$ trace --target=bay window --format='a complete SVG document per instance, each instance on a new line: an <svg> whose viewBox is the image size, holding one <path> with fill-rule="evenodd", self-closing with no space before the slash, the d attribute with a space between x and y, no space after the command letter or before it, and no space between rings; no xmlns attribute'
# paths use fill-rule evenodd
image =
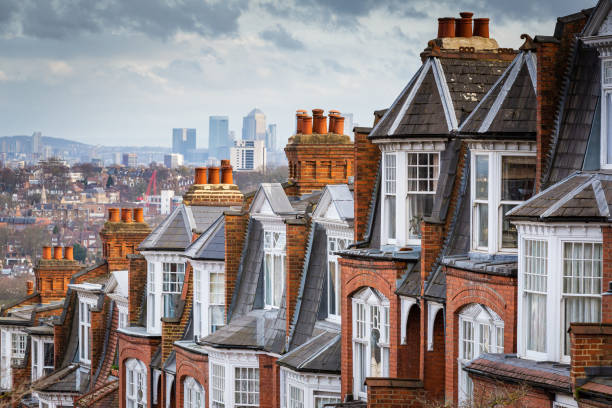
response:
<svg viewBox="0 0 612 408"><path fill-rule="evenodd" d="M160 293L158 285L158 278L156 274L157 264L154 262L148 262L147 296L147 331L151 333L161 333L161 315L160 306L161 304Z"/></svg>
<svg viewBox="0 0 612 408"><path fill-rule="evenodd" d="M542 353L546 353L546 325L547 281L548 277L547 266L547 242L539 240L525 240L524 248L525 270L523 277L524 297L524 308L526 327L527 342L526 347L528 351Z"/></svg>
<svg viewBox="0 0 612 408"><path fill-rule="evenodd" d="M17 332L13 332L11 338L11 360L12 364L16 364L20 362L25 358L25 351L26 347L27 335L24 333Z"/></svg>
<svg viewBox="0 0 612 408"><path fill-rule="evenodd" d="M205 408L204 390L202 386L192 377L188 376L184 381L184 405L183 403L184 408Z"/></svg>
<svg viewBox="0 0 612 408"><path fill-rule="evenodd" d="M209 317L209 329L210 333L214 333L218 329L224 325L225 286L225 277L224 273L216 272L211 272L209 276L210 282L210 294Z"/></svg>
<svg viewBox="0 0 612 408"><path fill-rule="evenodd" d="M91 363L90 349L91 343L91 336L90 332L91 326L91 310L92 306L88 303L81 300L79 303L79 351L80 361L87 364Z"/></svg>
<svg viewBox="0 0 612 408"><path fill-rule="evenodd" d="M206 336L208 333L204 330L206 326L206 322L203 315L203 311L205 308L204 290L203 278L204 272L198 267L194 266L193 271L194 281L193 285L194 296L193 300L194 322L194 337L199 338Z"/></svg>
<svg viewBox="0 0 612 408"><path fill-rule="evenodd" d="M235 386L234 393L234 406L239 407L247 407L251 406L255 407L259 407L259 369L250 367L234 367L234 382Z"/></svg>
<svg viewBox="0 0 612 408"><path fill-rule="evenodd" d="M260 378L258 364L259 364L257 354L229 353L219 353L215 350L212 356L209 353L209 367L210 399L209 404L212 408L239 407L259 407L260 401Z"/></svg>
<svg viewBox="0 0 612 408"><path fill-rule="evenodd" d="M178 302L182 292L185 273L185 263L171 263L165 262L162 264L163 270L162 292L163 300L163 317L171 318L176 317Z"/></svg>
<svg viewBox="0 0 612 408"><path fill-rule="evenodd" d="M145 365L142 361L135 359L128 359L125 364L126 368L127 383L126 386L126 398L127 408L145 408L147 405L147 370Z"/></svg>
<svg viewBox="0 0 612 408"><path fill-rule="evenodd" d="M207 263L203 265L194 264L194 305L194 335L199 338L204 337L214 332L224 324L225 284L225 277L223 269L223 264L211 263Z"/></svg>
<svg viewBox="0 0 612 408"><path fill-rule="evenodd" d="M31 346L32 348L32 382L51 373L54 369L54 347L53 338L48 339L37 337L33 337Z"/></svg>
<svg viewBox="0 0 612 408"><path fill-rule="evenodd" d="M460 403L465 403L471 400L473 393L473 384L471 379L467 373L463 369L465 364L484 353L503 353L504 322L496 313L487 307L479 304L471 304L464 307L459 315L459 356L458 360L459 398Z"/></svg>
<svg viewBox="0 0 612 408"><path fill-rule="evenodd" d="M4 329L1 331L2 341L0 352L1 356L0 375L1 379L0 386L3 390L9 390L12 386L12 374L11 365L20 363L25 357L25 352L27 339L27 335L21 332L9 329Z"/></svg>
<svg viewBox="0 0 612 408"><path fill-rule="evenodd" d="M292 385L289 385L289 408L304 408L304 393L303 389Z"/></svg>
<svg viewBox="0 0 612 408"><path fill-rule="evenodd" d="M433 152L406 153L407 169L407 205L408 239L421 239L421 223L423 217L430 216L433 208L433 199L436 191L439 173L439 153Z"/></svg>
<svg viewBox="0 0 612 408"><path fill-rule="evenodd" d="M217 364L211 364L211 408L225 408L225 366Z"/></svg>
<svg viewBox="0 0 612 408"><path fill-rule="evenodd" d="M530 153L523 153L508 151L483 151L475 149L472 156L472 249L492 254L499 252L516 252L518 245L518 241L516 227L506 219L506 213L519 204L530 198L533 193L535 178L535 155Z"/></svg>
<svg viewBox="0 0 612 408"><path fill-rule="evenodd" d="M286 236L284 232L270 231L264 231L264 298L266 307L278 307L280 306L284 289L285 247L286 243Z"/></svg>
<svg viewBox="0 0 612 408"><path fill-rule="evenodd" d="M328 274L327 278L328 284L328 297L327 301L328 307L328 317L339 319L340 317L340 305L341 301L340 292L340 271L338 261L338 256L335 252L344 250L352 243L352 239L330 236L328 236L327 245Z"/></svg>
<svg viewBox="0 0 612 408"><path fill-rule="evenodd" d="M386 230L387 242L394 243L396 238L396 154L392 153L386 153L384 156L384 206L385 220L384 224Z"/></svg>
<svg viewBox="0 0 612 408"><path fill-rule="evenodd" d="M367 398L365 382L366 377L388 377L389 365L389 301L381 294L373 288L364 288L352 298L353 320L353 362L354 395L363 398Z"/></svg>

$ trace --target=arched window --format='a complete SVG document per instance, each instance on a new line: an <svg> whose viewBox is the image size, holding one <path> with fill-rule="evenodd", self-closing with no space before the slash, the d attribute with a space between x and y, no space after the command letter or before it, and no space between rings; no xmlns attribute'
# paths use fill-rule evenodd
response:
<svg viewBox="0 0 612 408"><path fill-rule="evenodd" d="M473 384L466 371L463 370L464 365L471 360L476 358L483 353L503 353L504 323L502 319L492 310L486 306L478 304L470 304L463 308L459 316L459 356L458 361L459 371L458 375L459 381L459 403L465 403L471 400L473 393Z"/></svg>
<svg viewBox="0 0 612 408"><path fill-rule="evenodd" d="M352 302L353 318L353 351L354 355L353 364L354 394L363 398L367 397L364 381L368 377L387 377L389 373L389 301L379 292L372 288L364 288L353 296Z"/></svg>
<svg viewBox="0 0 612 408"><path fill-rule="evenodd" d="M128 359L125 364L126 368L126 396L127 408L145 408L147 405L147 372L145 364L141 361L136 359Z"/></svg>
<svg viewBox="0 0 612 408"><path fill-rule="evenodd" d="M187 377L184 381L184 408L205 408L204 390L202 386L192 377Z"/></svg>

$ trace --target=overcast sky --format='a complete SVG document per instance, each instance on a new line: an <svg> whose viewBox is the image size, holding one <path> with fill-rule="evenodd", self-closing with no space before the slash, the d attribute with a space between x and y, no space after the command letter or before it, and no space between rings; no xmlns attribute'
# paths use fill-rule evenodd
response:
<svg viewBox="0 0 612 408"><path fill-rule="evenodd" d="M172 127L196 127L198 134L198 148L207 146L209 115L229 115L231 129L240 137L243 116L256 106L266 114L268 123L277 123L282 144L293 130L295 109L319 108L353 112L355 122L365 126L371 125L373 111L389 106L420 65L419 54L437 33L437 17L458 15L459 11L473 11L476 17L490 17L490 33L502 47L519 47L521 33L552 35L556 18L593 6L596 0L370 0L219 0L0 0L0 135L29 134L40 130L46 135L105 145L170 145Z"/></svg>

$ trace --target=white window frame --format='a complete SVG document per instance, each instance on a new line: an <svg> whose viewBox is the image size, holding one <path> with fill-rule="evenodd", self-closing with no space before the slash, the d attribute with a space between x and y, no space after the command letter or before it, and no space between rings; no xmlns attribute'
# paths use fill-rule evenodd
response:
<svg viewBox="0 0 612 408"><path fill-rule="evenodd" d="M25 351L28 338L26 333L10 328L2 328L0 335L2 337L0 350L1 356L0 375L1 379L0 386L1 389L8 390L12 388L12 365L16 362L25 358Z"/></svg>
<svg viewBox="0 0 612 408"><path fill-rule="evenodd" d="M547 224L522 221L517 221L516 223L519 234L519 241L518 276L517 345L518 356L539 361L551 361L563 363L570 363L570 357L563 354L563 345L565 338L563 307L563 245L567 242L603 243L603 238L600 224ZM546 312L546 351L542 353L534 352L527 350L527 323L524 299L525 287L524 283L526 266L524 254L525 240L544 240L548 242ZM605 290L605 285L601 284L601 290Z"/></svg>
<svg viewBox="0 0 612 408"><path fill-rule="evenodd" d="M382 212L383 228L381 228L384 232L385 242L388 244L396 244L398 233L397 223L398 207L397 191L398 187L397 179L398 181L398 154L394 152L385 152L383 155L383 174L382 181L383 199ZM394 226L394 231L393 236L391 236L390 229L391 222ZM389 208L391 200L394 200L393 210ZM395 210L395 214L390 213ZM393 172L389 171L393 168Z"/></svg>
<svg viewBox="0 0 612 408"><path fill-rule="evenodd" d="M435 195L439 178L440 164L440 153L435 151L419 151L415 152L405 152L406 172L406 215L407 243L420 243L421 237L420 229L416 234L409 233L412 227L410 224L412 211L410 201L410 196L427 195L432 196L432 206L433 204L433 197ZM433 176L420 177L419 170L426 167L428 173L432 170ZM421 156L427 156L427 165L423 166L419 162ZM411 177L410 172L411 167L416 169L416 177ZM416 189L410 189L411 180L415 182L417 186ZM416 156L416 165L411 164L411 156ZM424 181L428 185L425 189L421 185Z"/></svg>
<svg viewBox="0 0 612 408"><path fill-rule="evenodd" d="M259 406L261 402L261 393L266 391L259 388L260 382L259 361L257 353L239 352L223 352L213 348L207 347L209 358L209 382L210 386L209 399L209 406L212 408L243 406ZM236 402L236 385L236 372L237 368L241 373L243 369L256 370L257 376L257 388L258 402L252 405ZM219 382L220 378L214 374L219 374L215 366L223 368L223 382ZM223 390L220 390L216 385L223 384ZM223 402L219 401L221 395L223 398ZM219 396L218 391L223 391Z"/></svg>
<svg viewBox="0 0 612 408"><path fill-rule="evenodd" d="M263 248L264 254L263 258L264 278L264 304L266 309L278 308L281 304L285 286L286 250L286 230L270 229L264 227L264 243ZM280 258L281 272L275 270L276 263L275 259ZM275 275L279 276L281 280L280 286L277 284ZM275 288L280 288L281 293L276 293ZM270 269L268 274L268 264L271 261Z"/></svg>
<svg viewBox="0 0 612 408"><path fill-rule="evenodd" d="M281 408L285 408L292 407L292 397L291 392L292 388L301 390L303 395L301 408L317 408L317 403L334 403L341 402L341 391L340 376L331 374L298 372L282 366L280 371L281 391ZM295 398L293 398L295 404L299 405Z"/></svg>
<svg viewBox="0 0 612 408"><path fill-rule="evenodd" d="M608 150L612 148L609 144L609 139L608 134L610 131L610 139L612 139L612 125L608 119L612 114L612 112L609 112L611 108L608 104L612 105L612 77L606 77L606 70L609 69L612 71L612 59L608 57L609 58L601 58L601 93L602 97L600 102L601 106L601 125L600 144L601 148L600 153L600 163L602 169L612 169L612 157L609 157ZM612 149L610 155L612 156Z"/></svg>
<svg viewBox="0 0 612 408"><path fill-rule="evenodd" d="M304 397L304 389L298 386L290 384L288 387L288 408L305 408Z"/></svg>
<svg viewBox="0 0 612 408"><path fill-rule="evenodd" d="M484 353L503 353L504 327L504 321L493 311L487 307L479 304L469 304L464 307L460 313L458 321L459 326L458 355L458 397L460 405L468 402L472 399L473 389L473 384L467 373L462 369L468 362ZM470 327L471 336L470 340L466 338L466 328ZM488 348L483 347L483 343L481 340L486 338L488 341ZM466 354L466 348L470 348L470 353Z"/></svg>
<svg viewBox="0 0 612 408"><path fill-rule="evenodd" d="M183 398L184 404L183 403L184 408L205 408L205 391L201 384L197 380L190 376L186 376L183 386L184 390Z"/></svg>
<svg viewBox="0 0 612 408"><path fill-rule="evenodd" d="M225 381L226 377L225 372L225 366L221 364L210 363L210 368L210 406L213 408L225 408L227 404L226 401L226 385Z"/></svg>
<svg viewBox="0 0 612 408"><path fill-rule="evenodd" d="M194 280L193 289L194 334L194 338L200 339L212 333L218 328L225 324L224 320L217 328L213 327L213 321L212 316L214 308L220 308L223 314L224 319L225 295L225 275L224 262L201 261L193 260L190 262L192 267ZM219 278L220 290L215 297L213 292L212 294L215 276Z"/></svg>
<svg viewBox="0 0 612 408"><path fill-rule="evenodd" d="M502 182L501 184L503 158L508 156L513 157L536 157L535 152L519 150L485 150L471 147L471 186L470 191L472 208L471 215L471 247L473 251L491 254L505 253L510 254L517 253L519 248L510 248L502 247L502 238L503 222L502 205L517 205L525 201L504 201L501 196ZM476 156L484 156L488 157L488 175L487 184L488 192L487 199L476 199ZM487 246L483 246L479 245L478 223L479 209L478 204L487 204L488 208L487 241Z"/></svg>
<svg viewBox="0 0 612 408"><path fill-rule="evenodd" d="M340 322L341 316L341 281L340 266L338 262L339 256L334 252L347 249L349 245L353 243L353 239L347 236L330 235L328 230L327 243L327 293L328 319L333 321ZM332 286L332 282L336 286L334 291ZM334 311L330 306L334 303ZM334 276L332 276L332 269L334 269Z"/></svg>
<svg viewBox="0 0 612 408"><path fill-rule="evenodd" d="M143 408L147 407L147 392L148 378L146 365L138 359L130 358L125 362L126 374L126 408ZM138 390L141 390L142 398L139 399Z"/></svg>
<svg viewBox="0 0 612 408"><path fill-rule="evenodd" d="M353 395L361 399L367 399L367 388L363 384L366 378L372 376L371 367L371 334L373 329L377 328L380 334L378 345L381 349L381 377L389 376L390 336L389 308L390 304L388 299L374 288L366 287L353 296L352 301L353 325L352 341L353 349ZM361 370L363 362L359 350L363 351L366 361L364 366L365 374L362 375Z"/></svg>
<svg viewBox="0 0 612 408"><path fill-rule="evenodd" d="M89 301L82 299L79 295L79 354L80 362L88 365L91 364L91 310L94 305Z"/></svg>
<svg viewBox="0 0 612 408"><path fill-rule="evenodd" d="M119 302L116 302L118 313L118 328L123 328L128 327L129 323L128 316L128 308L127 304L123 304Z"/></svg>
<svg viewBox="0 0 612 408"><path fill-rule="evenodd" d="M31 379L34 381L48 374L54 370L54 365L45 365L45 344L49 344L53 346L53 351L55 354L54 346L54 342L52 337L31 336L32 361L31 370Z"/></svg>
<svg viewBox="0 0 612 408"><path fill-rule="evenodd" d="M153 334L161 334L161 314L162 310L161 289L161 277L158 277L157 270L161 270L161 266L160 262L152 261L148 261L147 264L147 332Z"/></svg>
<svg viewBox="0 0 612 408"><path fill-rule="evenodd" d="M177 317L168 313L166 305L168 301L176 307L175 299L179 298L182 294L185 276L186 266L185 262L162 262L162 300L163 304L162 309L162 317ZM175 271L171 270L176 267Z"/></svg>

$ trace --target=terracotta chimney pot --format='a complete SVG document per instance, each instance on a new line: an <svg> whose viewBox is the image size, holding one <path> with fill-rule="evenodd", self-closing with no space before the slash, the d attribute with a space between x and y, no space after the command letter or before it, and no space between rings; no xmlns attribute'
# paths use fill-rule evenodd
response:
<svg viewBox="0 0 612 408"><path fill-rule="evenodd" d="M129 208L122 208L121 211L121 218L122 222L127 223L131 223L132 221L132 210Z"/></svg>
<svg viewBox="0 0 612 408"><path fill-rule="evenodd" d="M438 33L437 38L451 38L455 37L455 18L451 17L438 18Z"/></svg>
<svg viewBox="0 0 612 408"><path fill-rule="evenodd" d="M303 116L306 116L307 112L306 110L297 110L296 113L296 121L297 119L296 128L296 134L301 134L302 132L302 128Z"/></svg>
<svg viewBox="0 0 612 408"><path fill-rule="evenodd" d="M321 109L313 109L313 133L318 134L326 134L327 132L327 119L323 114L323 110Z"/></svg>
<svg viewBox="0 0 612 408"><path fill-rule="evenodd" d="M487 38L489 38L489 18L478 18L474 19L474 26L473 35L476 36Z"/></svg>
<svg viewBox="0 0 612 408"><path fill-rule="evenodd" d="M458 37L468 38L472 37L472 19L473 13L469 12L461 12L460 14L461 18L456 20L456 28L455 33L457 38Z"/></svg>
<svg viewBox="0 0 612 408"><path fill-rule="evenodd" d="M221 160L221 183L224 184L233 184L233 172L232 167L230 163L230 160Z"/></svg>
<svg viewBox="0 0 612 408"><path fill-rule="evenodd" d="M206 184L207 168L205 167L199 167L195 169L194 185L195 184Z"/></svg>
<svg viewBox="0 0 612 408"><path fill-rule="evenodd" d="M111 208L108 210L109 214L109 222L120 222L120 216L119 209L117 208Z"/></svg>
<svg viewBox="0 0 612 408"><path fill-rule="evenodd" d="M134 216L134 221L138 223L144 223L144 215L143 208L141 207L137 208L134 208L133 212Z"/></svg>
<svg viewBox="0 0 612 408"><path fill-rule="evenodd" d="M219 175L219 167L209 167L208 170L208 184L219 184L220 180Z"/></svg>
<svg viewBox="0 0 612 408"><path fill-rule="evenodd" d="M69 247L65 247L64 252L64 259L72 261L73 259L74 261L74 256L73 247L71 246Z"/></svg>
<svg viewBox="0 0 612 408"><path fill-rule="evenodd" d="M32 295L34 292L34 283L32 280L28 280L27 282L26 280L26 289L27 295Z"/></svg>
<svg viewBox="0 0 612 408"><path fill-rule="evenodd" d="M345 118L341 116L336 116L334 122L334 129L333 133L341 135L345 134L344 133L344 120Z"/></svg>
<svg viewBox="0 0 612 408"><path fill-rule="evenodd" d="M307 116L303 116L302 125L302 133L308 135L312 134L313 126L312 116Z"/></svg>
<svg viewBox="0 0 612 408"><path fill-rule="evenodd" d="M52 248L49 246L43 246L42 255L42 259L44 259L48 260L52 258Z"/></svg>
<svg viewBox="0 0 612 408"><path fill-rule="evenodd" d="M60 246L55 246L53 249L53 256L55 260L61 260L62 258L62 252L63 248Z"/></svg>

